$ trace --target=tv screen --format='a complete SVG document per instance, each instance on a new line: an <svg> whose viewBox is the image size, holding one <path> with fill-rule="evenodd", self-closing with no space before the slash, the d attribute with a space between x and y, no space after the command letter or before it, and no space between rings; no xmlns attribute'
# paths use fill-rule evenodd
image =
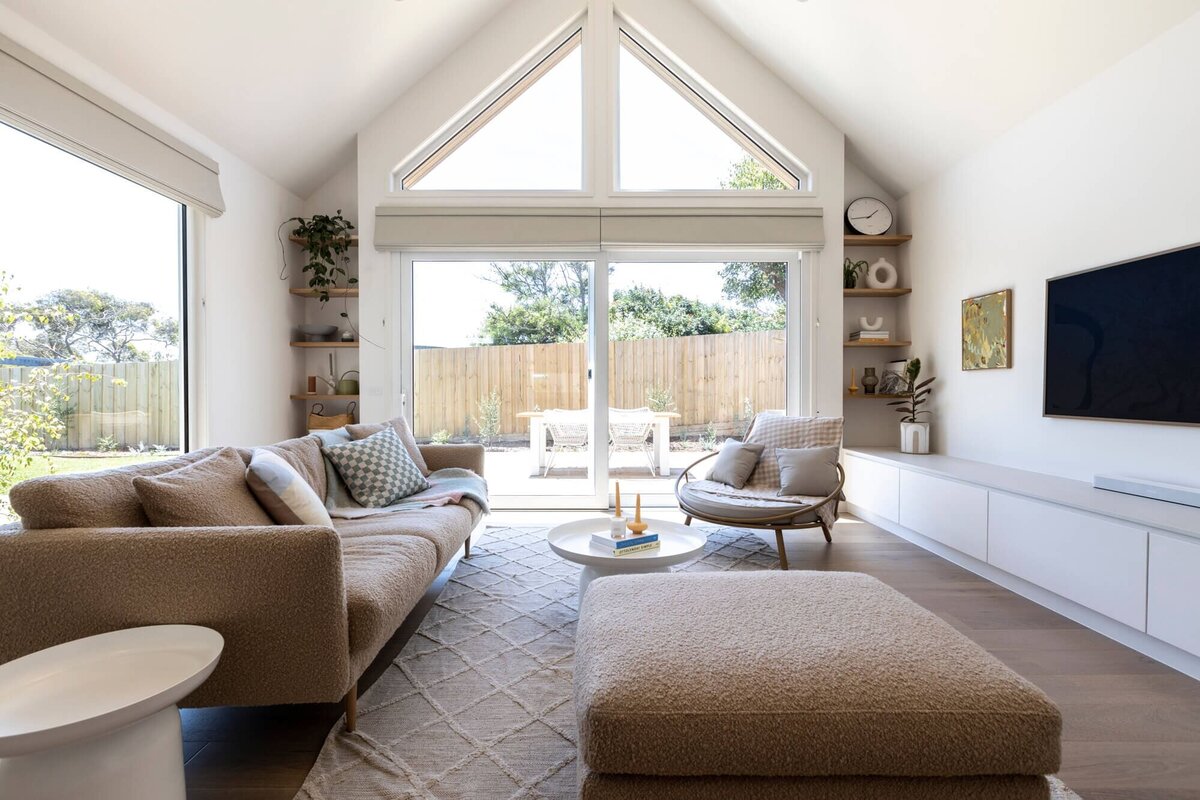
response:
<svg viewBox="0 0 1200 800"><path fill-rule="evenodd" d="M1200 246L1195 246L1048 281L1044 394L1045 415L1152 422L1200 424Z"/></svg>

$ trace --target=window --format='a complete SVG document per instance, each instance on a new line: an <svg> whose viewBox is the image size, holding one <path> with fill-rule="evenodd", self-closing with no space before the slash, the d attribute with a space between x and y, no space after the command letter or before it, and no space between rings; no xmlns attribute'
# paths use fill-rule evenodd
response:
<svg viewBox="0 0 1200 800"><path fill-rule="evenodd" d="M581 190L583 185L583 124L581 31L576 32L475 116L403 178L403 188L426 190Z"/></svg>
<svg viewBox="0 0 1200 800"><path fill-rule="evenodd" d="M781 191L802 189L801 170L789 169L752 138L726 113L707 100L676 74L663 60L623 31L620 35L618 133L618 188L623 191Z"/></svg>

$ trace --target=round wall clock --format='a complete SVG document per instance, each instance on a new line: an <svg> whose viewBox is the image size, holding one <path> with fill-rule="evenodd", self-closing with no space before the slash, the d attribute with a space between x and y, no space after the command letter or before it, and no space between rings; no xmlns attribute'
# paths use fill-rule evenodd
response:
<svg viewBox="0 0 1200 800"><path fill-rule="evenodd" d="M855 200L849 205L846 211L846 221L851 229L861 234L870 235L882 235L891 227L893 220L892 213L885 203L875 198L863 197Z"/></svg>

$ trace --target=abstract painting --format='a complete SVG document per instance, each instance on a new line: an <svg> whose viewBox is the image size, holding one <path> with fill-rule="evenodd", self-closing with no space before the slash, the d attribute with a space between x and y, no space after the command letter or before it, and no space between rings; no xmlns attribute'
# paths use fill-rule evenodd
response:
<svg viewBox="0 0 1200 800"><path fill-rule="evenodd" d="M1011 333L1012 293L1009 289L962 300L962 370L997 369L1011 367Z"/></svg>

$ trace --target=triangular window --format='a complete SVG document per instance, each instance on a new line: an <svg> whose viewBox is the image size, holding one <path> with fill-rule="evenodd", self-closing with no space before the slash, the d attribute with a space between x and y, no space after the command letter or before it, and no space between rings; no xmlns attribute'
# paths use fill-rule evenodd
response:
<svg viewBox="0 0 1200 800"><path fill-rule="evenodd" d="M618 189L624 191L783 191L807 188L807 174L802 169L788 167L756 141L730 114L695 90L668 65L667 61L621 30L620 35L618 131Z"/></svg>
<svg viewBox="0 0 1200 800"><path fill-rule="evenodd" d="M582 190L583 182L582 31L578 31L522 75L511 87L495 98L403 177L402 189L426 190L525 191Z"/></svg>

